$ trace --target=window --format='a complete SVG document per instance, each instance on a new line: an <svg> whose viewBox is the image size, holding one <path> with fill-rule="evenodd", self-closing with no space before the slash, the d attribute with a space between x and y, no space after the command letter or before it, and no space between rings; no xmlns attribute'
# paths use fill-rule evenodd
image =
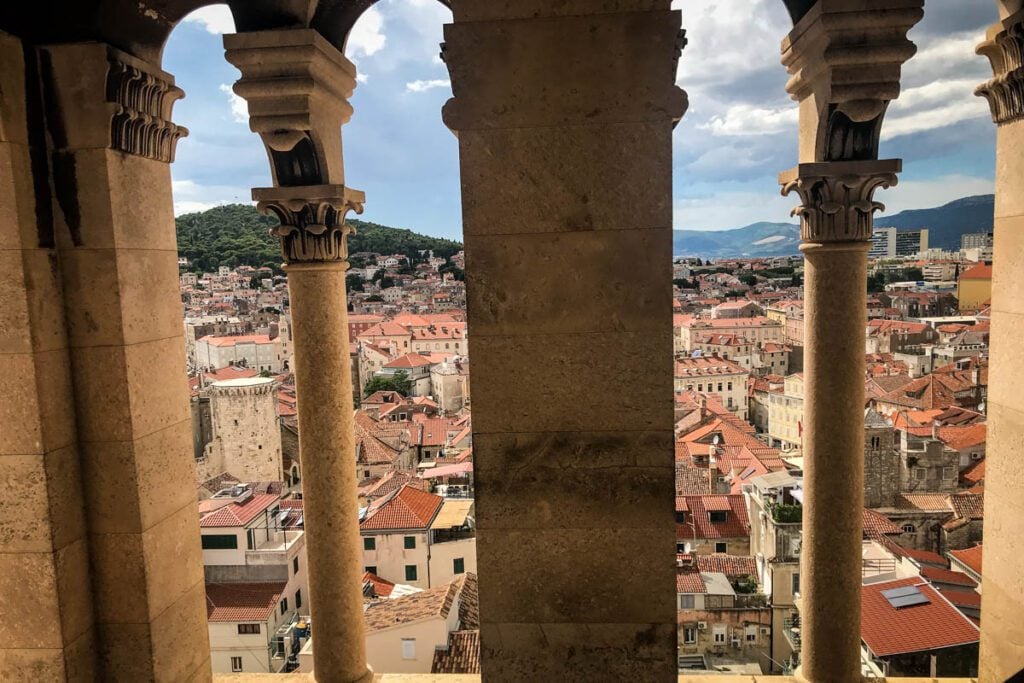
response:
<svg viewBox="0 0 1024 683"><path fill-rule="evenodd" d="M710 511L709 514L710 521L713 523L721 523L727 521L727 512L723 511Z"/></svg>
<svg viewBox="0 0 1024 683"><path fill-rule="evenodd" d="M697 641L697 628L693 625L684 625L684 644L695 644Z"/></svg>
<svg viewBox="0 0 1024 683"><path fill-rule="evenodd" d="M282 598L280 604L280 612L283 616L288 610L288 605L287 598Z"/></svg>
<svg viewBox="0 0 1024 683"><path fill-rule="evenodd" d="M404 536L404 549L416 549L416 540L415 536Z"/></svg>
<svg viewBox="0 0 1024 683"><path fill-rule="evenodd" d="M927 475L927 468L915 468L914 472L916 480L922 480L926 479Z"/></svg>
<svg viewBox="0 0 1024 683"><path fill-rule="evenodd" d="M417 565L405 565L405 577L406 581L417 581Z"/></svg>
<svg viewBox="0 0 1024 683"><path fill-rule="evenodd" d="M364 550L375 550L376 548L375 541L375 537L363 537Z"/></svg>
<svg viewBox="0 0 1024 683"><path fill-rule="evenodd" d="M259 634L261 631L261 625L258 623L241 623L237 625L237 630L238 634Z"/></svg>
<svg viewBox="0 0 1024 683"><path fill-rule="evenodd" d="M691 594L684 594L679 596L679 609L694 609L695 605L695 596Z"/></svg>
<svg viewBox="0 0 1024 683"><path fill-rule="evenodd" d="M293 560L293 575L298 573L299 571L299 558L296 556Z"/></svg>
<svg viewBox="0 0 1024 683"><path fill-rule="evenodd" d="M676 548L676 552L679 554L683 554L688 552L688 544L682 543L677 543Z"/></svg>
<svg viewBox="0 0 1024 683"><path fill-rule="evenodd" d="M717 386L717 390L718 392L722 392L723 390L723 385L720 381Z"/></svg>
<svg viewBox="0 0 1024 683"><path fill-rule="evenodd" d="M875 437L871 437L871 448L877 450L880 446L880 437L874 436Z"/></svg>
<svg viewBox="0 0 1024 683"><path fill-rule="evenodd" d="M402 638L402 660L415 660L415 638Z"/></svg>
<svg viewBox="0 0 1024 683"><path fill-rule="evenodd" d="M724 644L726 641L726 627L723 625L715 625L713 629L714 644Z"/></svg>
<svg viewBox="0 0 1024 683"><path fill-rule="evenodd" d="M727 543L723 542L715 542L715 553L727 553Z"/></svg>
<svg viewBox="0 0 1024 683"><path fill-rule="evenodd" d="M728 382L727 385L727 389L730 391L734 390L733 389L733 384L732 382Z"/></svg>
<svg viewBox="0 0 1024 683"><path fill-rule="evenodd" d="M905 533L916 533L916 528L911 524L904 524L900 529Z"/></svg>
<svg viewBox="0 0 1024 683"><path fill-rule="evenodd" d="M757 627L755 626L747 625L745 628L745 640L748 642L755 642L757 637Z"/></svg>
<svg viewBox="0 0 1024 683"><path fill-rule="evenodd" d="M225 535L201 535L201 545L202 549L238 549L237 536L231 534Z"/></svg>
<svg viewBox="0 0 1024 683"><path fill-rule="evenodd" d="M247 529L247 550L256 550L256 540L255 529Z"/></svg>
<svg viewBox="0 0 1024 683"><path fill-rule="evenodd" d="M465 565L464 558L455 558L453 561L453 571L456 575L465 573Z"/></svg>
<svg viewBox="0 0 1024 683"><path fill-rule="evenodd" d="M799 595L800 591L800 577L799 573L794 573L791 578L791 590L793 595Z"/></svg>
<svg viewBox="0 0 1024 683"><path fill-rule="evenodd" d="M295 593L295 603L296 609L300 609L302 605L301 590L297 589Z"/></svg>
<svg viewBox="0 0 1024 683"><path fill-rule="evenodd" d="M949 479L954 477L956 472L955 468L948 466L944 466L942 469L942 475L943 479Z"/></svg>
<svg viewBox="0 0 1024 683"><path fill-rule="evenodd" d="M243 671L242 661L242 657L231 657L231 668L232 672L239 672Z"/></svg>
<svg viewBox="0 0 1024 683"><path fill-rule="evenodd" d="M676 511L675 516L675 521L680 524L685 523L686 519L686 513L682 511Z"/></svg>
<svg viewBox="0 0 1024 683"><path fill-rule="evenodd" d="M377 573L377 567L375 566L365 566L365 571L376 575Z"/></svg>

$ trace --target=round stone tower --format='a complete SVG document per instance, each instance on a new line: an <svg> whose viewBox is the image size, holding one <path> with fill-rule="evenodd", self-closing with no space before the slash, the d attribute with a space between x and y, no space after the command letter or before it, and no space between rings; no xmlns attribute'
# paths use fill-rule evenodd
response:
<svg viewBox="0 0 1024 683"><path fill-rule="evenodd" d="M271 378L254 377L219 381L210 384L212 428L212 441L206 446L206 462L200 466L200 479L206 479L227 472L244 482L283 480L282 467L282 449L276 392L277 382Z"/></svg>

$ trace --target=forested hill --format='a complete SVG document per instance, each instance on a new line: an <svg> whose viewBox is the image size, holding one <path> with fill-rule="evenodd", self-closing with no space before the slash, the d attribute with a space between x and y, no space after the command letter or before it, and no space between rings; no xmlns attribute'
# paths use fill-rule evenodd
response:
<svg viewBox="0 0 1024 683"><path fill-rule="evenodd" d="M232 204L215 207L203 212L186 214L175 218L179 255L188 258L190 270L211 271L222 265L232 267L241 265L268 266L278 271L282 260L278 240L269 234L269 229L278 224L276 217L260 215L252 205ZM462 249L461 243L422 235L410 231L352 219L347 221L357 232L349 238L349 253L374 252L385 254L401 253L412 256L421 250L433 250L436 256L448 257Z"/></svg>

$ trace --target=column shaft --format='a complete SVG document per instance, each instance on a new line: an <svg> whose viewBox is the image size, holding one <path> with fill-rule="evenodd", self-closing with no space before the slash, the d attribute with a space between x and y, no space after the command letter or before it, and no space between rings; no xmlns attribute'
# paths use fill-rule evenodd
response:
<svg viewBox="0 0 1024 683"><path fill-rule="evenodd" d="M1020 341L1024 335L1024 67L1024 10L1009 15L989 29L987 38L977 50L990 59L995 77L978 88L977 93L988 98L994 122L998 124L995 186L994 247L988 410L989 423L985 489L985 527L982 608L985 615L981 629L979 679L984 683L996 683L1011 679L1024 669L1024 639L1020 638L1024 608L1024 588L1020 563L1024 553L1024 473L1019 465L1024 453L1024 394L1018 389L1024 381L1024 350Z"/></svg>
<svg viewBox="0 0 1024 683"><path fill-rule="evenodd" d="M287 265L292 315L300 446L302 456L305 530L308 536L307 557L314 635L314 670L317 682L352 683L368 679L361 585L362 557L359 529L352 398L345 284L346 262L335 262L295 263Z"/></svg>
<svg viewBox="0 0 1024 683"><path fill-rule="evenodd" d="M864 333L866 317L866 267L869 244L861 242L805 244L805 325L804 472L805 492L801 557L802 677L808 681L860 681L861 515L863 486Z"/></svg>

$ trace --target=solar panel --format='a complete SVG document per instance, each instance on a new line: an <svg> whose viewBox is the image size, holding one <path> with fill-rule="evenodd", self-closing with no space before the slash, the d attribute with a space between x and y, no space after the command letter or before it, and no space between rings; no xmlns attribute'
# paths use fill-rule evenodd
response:
<svg viewBox="0 0 1024 683"><path fill-rule="evenodd" d="M898 609L920 604L929 604L930 600L921 592L917 586L908 586L904 587L886 590L881 592L893 608Z"/></svg>
<svg viewBox="0 0 1024 683"><path fill-rule="evenodd" d="M882 591L882 595L888 599L892 598L903 597L920 593L919 589L915 586L905 586L901 587Z"/></svg>

